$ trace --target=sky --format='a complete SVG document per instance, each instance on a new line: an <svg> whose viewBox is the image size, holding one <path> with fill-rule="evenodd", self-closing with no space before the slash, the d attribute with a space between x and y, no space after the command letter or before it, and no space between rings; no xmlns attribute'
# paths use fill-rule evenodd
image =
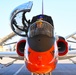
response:
<svg viewBox="0 0 76 75"><path fill-rule="evenodd" d="M76 32L76 0L44 0L44 14L51 16L53 20L56 34L64 37L75 32ZM20 5L29 1L30 0L1 0L0 3L0 38L1 38L7 35L12 32L10 25L10 15L14 8L15 8ZM32 0L33 2L33 6L31 12L30 11L27 15L27 18L30 19L34 16L42 13L42 8L41 4L42 0Z"/></svg>

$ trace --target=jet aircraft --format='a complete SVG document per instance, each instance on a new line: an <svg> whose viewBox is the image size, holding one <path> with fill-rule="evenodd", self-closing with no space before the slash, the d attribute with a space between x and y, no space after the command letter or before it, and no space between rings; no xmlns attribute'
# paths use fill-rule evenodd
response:
<svg viewBox="0 0 76 75"><path fill-rule="evenodd" d="M26 17L26 13L31 11L31 10L33 3L34 2L30 1L28 2L23 4L15 8L11 14L10 20L10 24L11 28L14 32L20 36L24 37L22 38L17 42L16 49L16 53L10 53L12 54L8 53L7 55L0 54L0 57L9 56L9 57L23 60L24 58L25 64L26 66L29 71L32 72L32 75L36 74L43 75L51 75L51 73L56 67L58 60L59 59L67 59L73 57L75 57L75 54L71 55L71 52L69 53L68 48L68 43L64 37L60 36L56 36L54 33L54 25L52 17L44 14L43 13L38 15L34 16L33 16L32 20L27 20ZM70 56L66 55L68 54L70 54ZM21 15L21 18L18 16ZM42 13L43 11L43 10L42 8ZM41 3L43 4L43 2ZM41 6L43 7L43 5ZM19 22L20 21L22 22Z"/></svg>

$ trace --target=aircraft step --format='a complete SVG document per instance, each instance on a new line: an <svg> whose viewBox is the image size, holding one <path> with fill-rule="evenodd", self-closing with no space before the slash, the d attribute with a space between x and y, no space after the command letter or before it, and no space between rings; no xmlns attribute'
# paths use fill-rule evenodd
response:
<svg viewBox="0 0 76 75"><path fill-rule="evenodd" d="M52 75L51 72L50 73L44 74L39 74L31 73L31 75Z"/></svg>

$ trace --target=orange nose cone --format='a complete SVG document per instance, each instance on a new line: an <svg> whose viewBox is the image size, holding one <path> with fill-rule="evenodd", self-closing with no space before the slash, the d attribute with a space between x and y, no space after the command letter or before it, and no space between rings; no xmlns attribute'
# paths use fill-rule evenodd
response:
<svg viewBox="0 0 76 75"><path fill-rule="evenodd" d="M45 52L37 52L33 51L30 47L29 50L30 54L28 55L28 59L26 63L26 67L27 65L28 70L32 72L41 74L42 73L47 73L55 69L57 60L56 60L51 52L52 50L53 52L54 48L53 46L51 49Z"/></svg>

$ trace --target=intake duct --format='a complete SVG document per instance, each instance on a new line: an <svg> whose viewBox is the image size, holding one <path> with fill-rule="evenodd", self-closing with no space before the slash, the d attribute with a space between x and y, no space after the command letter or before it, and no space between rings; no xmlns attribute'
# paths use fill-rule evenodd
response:
<svg viewBox="0 0 76 75"><path fill-rule="evenodd" d="M16 51L19 56L24 56L24 53L26 41L25 39L21 40L17 43Z"/></svg>
<svg viewBox="0 0 76 75"><path fill-rule="evenodd" d="M68 51L68 44L64 38L60 36L59 35L59 39L57 41L58 51L58 55L61 56L66 55Z"/></svg>

